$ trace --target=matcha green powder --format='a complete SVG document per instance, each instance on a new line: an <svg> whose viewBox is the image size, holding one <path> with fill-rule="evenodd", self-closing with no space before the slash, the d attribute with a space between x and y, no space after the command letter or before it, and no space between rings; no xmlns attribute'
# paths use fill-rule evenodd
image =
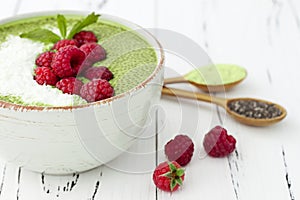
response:
<svg viewBox="0 0 300 200"><path fill-rule="evenodd" d="M184 78L192 82L193 82L204 85L221 85L228 84L241 80L246 77L247 74L245 69L241 67L236 65L226 64L215 64L217 65L213 65L201 67L190 72L184 76Z"/></svg>

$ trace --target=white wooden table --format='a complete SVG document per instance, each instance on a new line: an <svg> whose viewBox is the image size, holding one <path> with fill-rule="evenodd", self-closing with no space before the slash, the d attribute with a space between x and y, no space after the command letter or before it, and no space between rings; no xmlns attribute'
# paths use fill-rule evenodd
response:
<svg viewBox="0 0 300 200"><path fill-rule="evenodd" d="M283 122L270 127L258 128L242 125L225 115L225 111L207 103L163 97L157 113L152 116L152 122L144 133L143 138L126 153L107 165L84 173L67 176L52 176L34 173L2 162L0 168L0 200L51 200L55 199L64 200L121 200L159 199L190 200L200 199L211 200L251 200L255 199L274 200L291 200L300 199L300 162L299 158L300 146L300 127L298 111L300 114L300 94L296 88L300 82L300 14L300 0L188 0L184 1L174 0L11 0L2 1L1 3L0 14L1 18L34 11L55 10L84 10L120 16L148 28L164 28L183 34L192 39L206 51L215 63L232 63L244 66L248 72L248 77L241 85L226 93L226 97L248 96L262 98L280 103L287 108L288 116ZM165 143L177 133L186 133L192 137L196 145L195 154L192 161L186 168L186 179L182 188L171 195L156 189L152 182L152 171L157 163L165 160L162 149ZM205 156L202 146L203 135L213 126L222 123L237 140L236 152L226 158L216 159ZM191 69L191 65L170 54L166 54L166 76L171 76L172 73L183 74ZM185 88L192 89L191 85Z"/></svg>

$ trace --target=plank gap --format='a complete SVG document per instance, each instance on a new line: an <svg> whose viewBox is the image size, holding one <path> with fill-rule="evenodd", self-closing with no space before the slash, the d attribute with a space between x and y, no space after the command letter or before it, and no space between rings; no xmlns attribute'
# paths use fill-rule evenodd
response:
<svg viewBox="0 0 300 200"><path fill-rule="evenodd" d="M19 200L20 185L21 177L21 167L18 168L17 184L18 186L17 185L16 199Z"/></svg>
<svg viewBox="0 0 300 200"><path fill-rule="evenodd" d="M269 69L266 70L269 83L272 84L272 77Z"/></svg>
<svg viewBox="0 0 300 200"><path fill-rule="evenodd" d="M97 6L99 10L101 9L107 4L108 0L103 0L97 4L99 5Z"/></svg>
<svg viewBox="0 0 300 200"><path fill-rule="evenodd" d="M18 14L19 11L21 6L21 1L23 0L17 0L17 1L14 8L13 12L13 16L14 15Z"/></svg>
<svg viewBox="0 0 300 200"><path fill-rule="evenodd" d="M291 200L295 200L295 198L293 194L292 188L292 184L290 176L289 177L288 167L286 159L286 155L283 145L282 147L282 153L283 161L285 169L285 176L286 182L288 189L290 197Z"/></svg>
<svg viewBox="0 0 300 200"><path fill-rule="evenodd" d="M230 175L233 188L236 199L237 200L239 200L239 182L240 181L236 180L233 170L234 171L232 164L234 164L235 167L238 173L239 170L237 162L232 159L231 160L229 155L228 157L227 155L227 159L230 171ZM237 154L233 155L230 156L235 156L237 155ZM235 151L236 153L236 150Z"/></svg>
<svg viewBox="0 0 300 200"><path fill-rule="evenodd" d="M223 125L223 121L221 116L220 109L218 105L216 105L216 109L218 118L221 125Z"/></svg>
<svg viewBox="0 0 300 200"><path fill-rule="evenodd" d="M3 169L1 182L0 187L0 196L1 196L4 184L5 177L6 173L6 169L7 165L5 164Z"/></svg>

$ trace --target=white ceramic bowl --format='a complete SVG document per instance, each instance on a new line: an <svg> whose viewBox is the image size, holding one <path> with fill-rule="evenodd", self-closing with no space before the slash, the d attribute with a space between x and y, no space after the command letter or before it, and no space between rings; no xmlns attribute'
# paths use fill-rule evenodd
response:
<svg viewBox="0 0 300 200"><path fill-rule="evenodd" d="M89 170L107 162L115 158L134 143L140 134L147 119L151 106L159 102L163 80L163 68L164 56L162 48L158 41L149 33L138 26L125 20L107 15L102 15L101 18L120 23L134 30L139 29L138 33L156 49L158 61L156 68L153 72L146 80L129 91L105 100L80 106L68 107L46 107L22 106L5 102L0 102L0 159L34 171L52 174L65 174ZM23 15L2 20L0 24L34 16L47 15L53 15L58 14L51 12L40 13ZM71 14L88 14L75 12Z"/></svg>

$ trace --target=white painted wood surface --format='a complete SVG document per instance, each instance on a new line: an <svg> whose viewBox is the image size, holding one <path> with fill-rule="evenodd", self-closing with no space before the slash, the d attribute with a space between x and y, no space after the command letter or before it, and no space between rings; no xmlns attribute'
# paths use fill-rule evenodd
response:
<svg viewBox="0 0 300 200"><path fill-rule="evenodd" d="M225 115L224 111L206 103L163 97L157 113L152 114L151 122L141 141L137 143L125 154L107 165L84 173L67 176L50 176L27 171L2 162L0 166L0 200L46 200L50 199L69 200L92 200L109 199L152 200L157 199L190 200L199 199L216 200L220 199L233 200L271 199L276 200L294 200L300 198L300 167L299 154L300 150L299 121L298 117L300 94L296 88L299 84L300 70L298 69L300 64L300 4L298 0L188 0L184 1L174 0L85 0L11 0L1 2L0 14L1 18L34 11L55 10L78 10L95 11L119 16L146 27L169 29L183 34L192 39L205 49L214 62L231 63L239 64L247 68L248 77L241 85L226 93L227 97L248 96L262 98L280 103L287 108L288 116L283 122L270 127L256 128L242 125ZM165 160L163 153L163 144L178 133L187 133L195 140L196 150L192 162L186 167L186 179L183 187L172 195L156 190L152 182L152 171L157 163ZM221 123L237 138L237 150L227 158L217 159L206 157L201 145L203 136L211 127ZM166 77L175 73L184 74L192 67L173 55L167 54ZM186 84L185 89L194 89Z"/></svg>

